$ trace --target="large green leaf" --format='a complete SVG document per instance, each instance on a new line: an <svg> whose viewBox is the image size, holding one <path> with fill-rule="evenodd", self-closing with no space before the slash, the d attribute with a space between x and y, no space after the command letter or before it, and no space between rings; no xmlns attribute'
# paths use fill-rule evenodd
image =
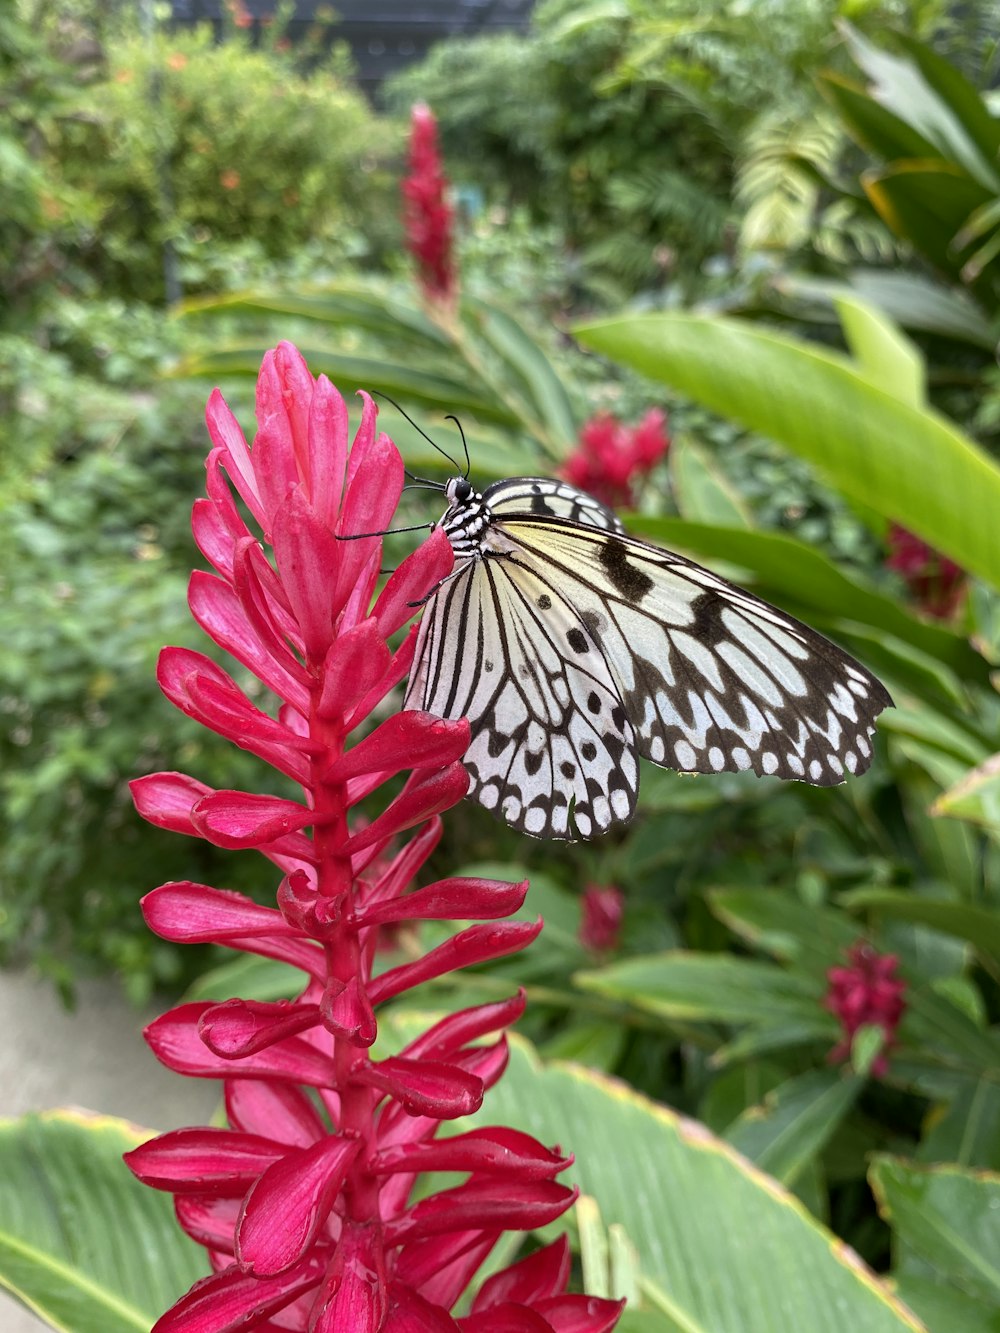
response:
<svg viewBox="0 0 1000 1333"><path fill-rule="evenodd" d="M989 1306L1000 1307L1000 1176L993 1172L972 1171L949 1165L933 1167L920 1166L885 1154L875 1159L869 1176L882 1216L892 1225L902 1258L918 1257L924 1267L940 1279L951 1282Z"/></svg>
<svg viewBox="0 0 1000 1333"><path fill-rule="evenodd" d="M915 409L872 381L857 364L837 353L734 319L672 312L639 316L622 316L580 326L576 333L583 343L683 392L707 406L768 435L821 468L844 493L908 527L963 566L1000 587L1000 543L996 539L996 517L1000 510L1000 467L954 425L934 411Z"/></svg>
<svg viewBox="0 0 1000 1333"><path fill-rule="evenodd" d="M490 1093L475 1122L510 1124L575 1153L575 1163L565 1178L597 1203L604 1226L620 1227L638 1256L638 1282L644 1306L662 1320L634 1327L685 1333L840 1333L847 1326L855 1333L927 1332L845 1245L826 1231L792 1196L702 1126L644 1098L619 1081L572 1065L540 1066L529 1045L515 1037L507 1074ZM408 1013L394 1036L397 1044L417 1026L416 1016Z"/></svg>
<svg viewBox="0 0 1000 1333"><path fill-rule="evenodd" d="M376 390L446 412L471 412L484 420L519 427L534 437L551 459L558 460L568 452L577 434L571 399L542 348L504 309L471 297L464 299L459 317L435 321L386 290L370 284L337 282L287 292L263 289L189 301L178 307L181 318L224 313L306 320L331 333L343 328L368 331L393 351L383 359L348 356L331 344L306 353L313 371L323 370L338 382ZM255 373L265 346L230 341L210 352L192 354L182 360L174 373L184 376ZM413 353L420 353L424 366L412 364ZM490 449L481 453L489 461Z"/></svg>
<svg viewBox="0 0 1000 1333"><path fill-rule="evenodd" d="M204 1252L179 1231L169 1197L137 1182L120 1158L149 1135L124 1122L83 1112L55 1111L0 1123L0 1284L55 1328L70 1333L147 1333L156 1318L207 1272Z"/></svg>
<svg viewBox="0 0 1000 1333"><path fill-rule="evenodd" d="M931 807L931 813L938 816L945 815L965 820L982 827L995 836L1000 836L1000 754L994 754L984 760L941 794Z"/></svg>
<svg viewBox="0 0 1000 1333"><path fill-rule="evenodd" d="M683 432L673 437L670 454L670 475L674 496L682 518L692 522L725 527L752 529L754 525L748 506L714 461L689 434Z"/></svg>
<svg viewBox="0 0 1000 1333"><path fill-rule="evenodd" d="M877 309L858 297L843 294L834 300L849 350L872 381L882 385L905 403L917 408L924 406L926 399L926 375L924 361L918 348L895 324Z"/></svg>
<svg viewBox="0 0 1000 1333"><path fill-rule="evenodd" d="M917 1151L918 1159L924 1163L954 1163L966 1167L984 1167L993 1171L1000 1171L1000 1084L996 1083L994 1071L987 1071L982 1077L964 1083L951 1100L944 1114L938 1107L935 1114L927 1118L927 1128Z"/></svg>
<svg viewBox="0 0 1000 1333"><path fill-rule="evenodd" d="M995 1072L1000 1066L1000 1043L992 1033L985 1031L949 998L922 984L913 984L906 991L907 1007L900 1028L900 1035L915 1053L923 1056L930 1052L931 1058L943 1067L950 1067L968 1075L977 1076L986 1071Z"/></svg>
<svg viewBox="0 0 1000 1333"><path fill-rule="evenodd" d="M513 1123L546 1141L572 1145L577 1160L573 1172L585 1193L597 1199L605 1222L621 1224L640 1255L640 1288L645 1302L667 1315L685 1333L789 1333L807 1328L813 1333L840 1333L846 1323L857 1333L920 1327L873 1276L778 1186L741 1160L702 1127L644 1099L619 1082L566 1065L541 1072L529 1085L507 1075L492 1095L486 1119Z"/></svg>
<svg viewBox="0 0 1000 1333"><path fill-rule="evenodd" d="M879 308L892 319L908 329L932 333L971 344L991 352L995 350L998 340L997 331L966 291L958 288L950 288L914 273L882 269L856 268L850 272L850 286L869 304Z"/></svg>
<svg viewBox="0 0 1000 1333"><path fill-rule="evenodd" d="M894 1275L893 1288L899 1297L907 1303L933 1333L1000 1333L1000 1309L986 1305L953 1286L914 1274Z"/></svg>
<svg viewBox="0 0 1000 1333"><path fill-rule="evenodd" d="M466 360L477 364L482 378L489 379L499 374L524 406L523 419L526 427L532 426L553 460L558 461L570 451L576 439L576 424L571 401L561 381L541 348L509 314L494 305L469 298L463 304L464 323L472 328L485 345L486 355L479 356L461 324L455 331L456 345Z"/></svg>
<svg viewBox="0 0 1000 1333"><path fill-rule="evenodd" d="M903 50L918 68L926 85L959 122L965 135L975 143L983 159L995 167L1000 147L1000 120L992 112L976 87L966 77L956 65L943 57L929 44L900 31L896 39Z"/></svg>

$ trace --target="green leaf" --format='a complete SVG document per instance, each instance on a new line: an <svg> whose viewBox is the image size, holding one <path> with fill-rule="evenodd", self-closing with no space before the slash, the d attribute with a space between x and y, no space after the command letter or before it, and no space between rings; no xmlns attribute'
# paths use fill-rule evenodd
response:
<svg viewBox="0 0 1000 1333"><path fill-rule="evenodd" d="M275 315L291 319L309 319L326 326L344 326L351 329L363 328L384 337L433 351L447 349L451 344L444 332L422 312L391 295L361 284L334 282L301 287L294 291L249 290L205 297L189 298L175 306L172 313L182 319L228 313Z"/></svg>
<svg viewBox="0 0 1000 1333"><path fill-rule="evenodd" d="M830 1070L810 1072L787 1081L767 1094L762 1105L749 1107L724 1134L727 1142L785 1185L792 1185L815 1156L820 1153L854 1105L865 1081Z"/></svg>
<svg viewBox="0 0 1000 1333"><path fill-rule="evenodd" d="M955 239L969 215L991 199L991 195L964 175L959 168L936 160L908 159L880 168L866 170L862 176L862 184L870 201L886 224L895 234L912 243L942 271L959 278L967 253L955 246Z"/></svg>
<svg viewBox="0 0 1000 1333"><path fill-rule="evenodd" d="M321 347L300 346L301 350L313 374L325 373L346 395L356 388L377 391L427 407L475 415L485 420L511 426L519 425L519 418L512 410L484 391L479 393L467 378L463 379L389 360L346 355ZM233 342L212 352L201 353L182 359L171 371L172 378L191 377L215 379L225 376L256 377L265 347L256 344Z"/></svg>
<svg viewBox="0 0 1000 1333"><path fill-rule="evenodd" d="M880 269L857 268L850 272L850 284L866 303L879 308L892 319L908 329L932 333L965 342L992 352L998 341L996 330L965 290L949 288L915 273Z"/></svg>
<svg viewBox="0 0 1000 1333"><path fill-rule="evenodd" d="M710 889L706 895L712 912L751 946L781 959L822 974L833 963L840 962L842 953L858 940L860 932L857 924L846 913L800 901L785 891L731 888Z"/></svg>
<svg viewBox="0 0 1000 1333"><path fill-rule="evenodd" d="M897 1295L924 1321L926 1328L934 1333L1000 1333L1000 1310L984 1305L953 1286L914 1274L895 1274L893 1286Z"/></svg>
<svg viewBox="0 0 1000 1333"><path fill-rule="evenodd" d="M866 909L876 914L925 925L969 942L976 948L1000 961L1000 914L994 909L958 901L929 897L882 888L861 888L842 895L840 901L850 909Z"/></svg>
<svg viewBox="0 0 1000 1333"><path fill-rule="evenodd" d="M673 437L670 454L670 473L673 492L682 518L689 521L717 526L750 529L755 525L744 501L707 452L700 447L690 434L682 432Z"/></svg>
<svg viewBox="0 0 1000 1333"><path fill-rule="evenodd" d="M918 1149L918 1157L923 1163L950 1162L966 1167L983 1167L1000 1172L1000 1088L990 1070L982 1077L961 1086L943 1115L939 1112L928 1119L928 1127Z"/></svg>
<svg viewBox="0 0 1000 1333"><path fill-rule="evenodd" d="M620 1227L639 1256L639 1283L644 1305L665 1318L659 1327L692 1333L842 1333L847 1326L855 1333L919 1333L920 1326L860 1260L807 1213L795 1199L698 1124L644 1098L619 1081L569 1064L541 1068L524 1041L513 1039L511 1064L476 1119L482 1123L505 1123L572 1150L577 1160L565 1177L597 1202L604 1225Z"/></svg>
<svg viewBox="0 0 1000 1333"><path fill-rule="evenodd" d="M995 1071L1000 1065L1000 1044L992 1034L985 1031L949 999L918 982L908 986L906 994L907 1007L900 1026L900 1036L913 1051L925 1053L929 1050L937 1062L946 1067L962 1070L975 1076L987 1071Z"/></svg>
<svg viewBox="0 0 1000 1333"><path fill-rule="evenodd" d="M922 705L915 707L900 702L891 713L891 720L887 719L888 729L897 735L911 738L936 749L963 765L977 764L986 758L987 748L979 737L971 734L968 729L935 710Z"/></svg>
<svg viewBox="0 0 1000 1333"><path fill-rule="evenodd" d="M767 1024L815 1019L822 1029L833 1022L822 1012L817 986L807 978L796 976L768 963L732 957L725 954L701 954L684 951L631 958L595 971L577 973L575 980L580 987L667 1018L737 1024Z"/></svg>
<svg viewBox="0 0 1000 1333"><path fill-rule="evenodd" d="M491 353L490 369L502 368L518 393L526 402L530 416L540 422L552 459L559 460L568 454L576 439L577 429L572 404L560 379L540 346L504 311L483 301L467 298L463 303L463 314ZM460 328L457 334L459 350L470 356Z"/></svg>
<svg viewBox="0 0 1000 1333"><path fill-rule="evenodd" d="M882 1217L891 1224L898 1246L917 1257L940 1279L952 1282L991 1307L1000 1306L1000 1176L993 1172L965 1170L951 1165L924 1167L887 1155L876 1156L870 1172L870 1181Z"/></svg>
<svg viewBox="0 0 1000 1333"><path fill-rule="evenodd" d="M995 162L1000 151L1000 121L992 112L980 93L955 64L938 54L931 45L900 31L897 35L898 43L918 68L925 83L958 120L963 130L975 143L982 157L989 163Z"/></svg>
<svg viewBox="0 0 1000 1333"><path fill-rule="evenodd" d="M292 965L252 955L240 954L202 973L188 990L185 999L222 1001L236 997L261 1001L272 1001L295 998L302 990L302 972Z"/></svg>
<svg viewBox="0 0 1000 1333"><path fill-rule="evenodd" d="M853 58L871 81L873 97L929 141L944 159L960 165L967 174L988 190L1000 190L1000 182L994 164L997 147L996 127L989 125L989 114L973 88L953 69L948 77L942 72L943 60L918 62L911 59L919 44L911 42L908 56L896 56L874 45L847 23L842 25Z"/></svg>
<svg viewBox="0 0 1000 1333"><path fill-rule="evenodd" d="M872 383L858 366L836 353L734 319L672 312L610 319L579 327L576 334L583 343L691 396L699 402L773 438L821 468L843 492L910 528L965 568L1000 586L1000 544L996 540L996 515L1000 510L1000 467L970 439L933 410L917 410Z"/></svg>
<svg viewBox="0 0 1000 1333"><path fill-rule="evenodd" d="M992 755L970 771L937 798L931 807L931 815L962 819L981 826L1000 837L1000 755Z"/></svg>
<svg viewBox="0 0 1000 1333"><path fill-rule="evenodd" d="M463 428L477 479L532 475L539 471L539 451L536 444L501 427L478 427L466 418ZM383 401L379 407L379 427L393 439L411 471L430 476L450 475L454 470L437 449L393 406ZM441 404L430 419L423 411L418 419L420 428L464 467L463 447L454 422L444 420L446 404Z"/></svg>
<svg viewBox="0 0 1000 1333"><path fill-rule="evenodd" d="M887 160L903 157L926 157L933 154L935 146L911 125L870 96L862 83L840 74L827 71L818 76L817 81L821 93L835 108L846 129L859 145L877 157Z"/></svg>
<svg viewBox="0 0 1000 1333"><path fill-rule="evenodd" d="M637 515L629 519L629 528L661 545L691 553L696 557L723 560L749 572L754 592L807 619L819 611L827 622L836 622L841 626L870 625L884 638L886 633L936 659L965 679L989 685L990 667L965 638L949 629L917 617L857 575L845 573L818 550L791 536L692 523L681 519Z"/></svg>
<svg viewBox="0 0 1000 1333"><path fill-rule="evenodd" d="M154 1321L208 1270L203 1251L180 1232L169 1197L137 1182L120 1158L150 1135L125 1122L84 1112L56 1111L0 1122L0 1284L53 1327L71 1333L147 1333Z"/></svg>
<svg viewBox="0 0 1000 1333"><path fill-rule="evenodd" d="M556 1066L527 1082L510 1072L490 1097L489 1120L516 1124L544 1141L571 1144L577 1160L572 1172L585 1193L597 1199L604 1222L621 1225L640 1255L640 1286L644 1301L671 1318L679 1329L723 1333L801 1333L842 1333L845 1319L857 1333L918 1327L875 1279L784 1192L751 1169L705 1129L639 1097L620 1083L571 1066Z"/></svg>
<svg viewBox="0 0 1000 1333"><path fill-rule="evenodd" d="M896 326L876 309L860 299L841 295L835 299L835 304L850 351L873 383L884 385L904 403L917 408L923 407L926 399L926 379L923 359L919 350Z"/></svg>

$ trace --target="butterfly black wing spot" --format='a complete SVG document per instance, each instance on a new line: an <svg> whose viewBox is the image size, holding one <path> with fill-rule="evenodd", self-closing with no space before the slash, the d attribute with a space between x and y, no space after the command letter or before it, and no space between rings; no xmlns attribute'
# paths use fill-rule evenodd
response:
<svg viewBox="0 0 1000 1333"><path fill-rule="evenodd" d="M628 546L622 541L611 538L602 543L599 555L600 562L614 588L630 603L637 604L653 590L654 580L645 572L630 562Z"/></svg>

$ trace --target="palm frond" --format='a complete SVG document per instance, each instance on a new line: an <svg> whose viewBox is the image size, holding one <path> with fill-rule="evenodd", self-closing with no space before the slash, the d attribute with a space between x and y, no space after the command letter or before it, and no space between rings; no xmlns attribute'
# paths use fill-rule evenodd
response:
<svg viewBox="0 0 1000 1333"><path fill-rule="evenodd" d="M818 179L833 171L843 136L827 112L812 107L797 116L786 109L780 114L766 113L755 120L744 135L742 156L737 166L735 196L744 211L738 243L743 251L774 250L789 251L800 247L809 237L819 192Z"/></svg>

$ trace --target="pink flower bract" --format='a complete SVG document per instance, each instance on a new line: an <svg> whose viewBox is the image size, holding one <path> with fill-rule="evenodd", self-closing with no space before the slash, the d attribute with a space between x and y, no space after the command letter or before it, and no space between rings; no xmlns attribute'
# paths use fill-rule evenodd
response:
<svg viewBox="0 0 1000 1333"><path fill-rule="evenodd" d="M906 983L894 975L899 962L895 955L881 955L867 942L859 939L847 952L848 965L832 967L826 972L830 987L823 1005L840 1021L844 1035L828 1055L831 1062L843 1061L849 1057L853 1038L861 1026L878 1026L885 1033L882 1049L871 1065L872 1073L879 1078L888 1071L888 1053L895 1042L895 1033L906 1007L905 995Z"/></svg>
<svg viewBox="0 0 1000 1333"><path fill-rule="evenodd" d="M951 619L964 600L967 589L967 579L964 571L954 562L937 552L920 538L894 522L890 528L888 540L889 550L886 566L900 574L920 608L928 615L940 619Z"/></svg>
<svg viewBox="0 0 1000 1333"><path fill-rule="evenodd" d="M454 214L447 197L447 181L437 143L437 123L431 110L422 102L412 108L409 154L409 173L402 186L405 203L404 220L408 247L416 262L419 281L428 299L434 302L450 303L457 293L452 234Z"/></svg>
<svg viewBox="0 0 1000 1333"><path fill-rule="evenodd" d="M651 408L636 426L630 428L608 412L598 413L581 428L578 448L568 458L560 472L566 480L602 500L612 507L631 507L635 502L637 485L668 452L670 443L665 414L660 409Z"/></svg>

